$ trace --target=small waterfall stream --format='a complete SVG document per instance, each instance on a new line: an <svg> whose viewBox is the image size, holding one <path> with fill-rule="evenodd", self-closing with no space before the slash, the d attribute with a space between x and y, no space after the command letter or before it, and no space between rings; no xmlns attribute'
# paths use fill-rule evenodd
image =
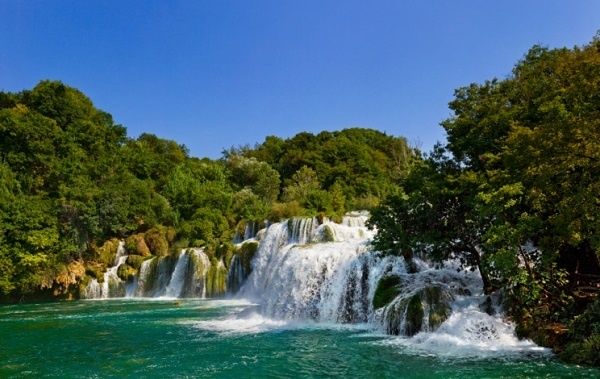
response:
<svg viewBox="0 0 600 379"><path fill-rule="evenodd" d="M183 288L185 281L186 273L189 262L189 257L187 251L182 251L179 256L176 264L165 292L167 297L179 297L182 293Z"/></svg>
<svg viewBox="0 0 600 379"><path fill-rule="evenodd" d="M118 246L114 264L104 274L102 283L99 283L97 279L92 279L83 293L84 298L89 298L104 299L112 297L121 297L125 296L125 288L120 278L118 277L117 272L119 267L126 262L127 257L123 241L120 241Z"/></svg>
<svg viewBox="0 0 600 379"><path fill-rule="evenodd" d="M88 299L102 299L124 297L166 297L170 298L185 297L206 298L204 297L222 294L215 289L212 293L207 293L209 274L212 264L210 260L202 249L194 248L184 249L175 257L171 256L151 257L142 262L136 276L131 281L125 281L119 277L118 272L120 266L126 263L128 257L125 253L124 243L120 242L114 266L108 268L104 274L102 284L96 279L92 279L82 293L82 297ZM217 269L223 271L222 261L216 262Z"/></svg>

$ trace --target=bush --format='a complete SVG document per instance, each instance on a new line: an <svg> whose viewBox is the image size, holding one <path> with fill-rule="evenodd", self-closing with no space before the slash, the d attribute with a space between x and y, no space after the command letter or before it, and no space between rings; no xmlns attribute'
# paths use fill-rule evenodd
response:
<svg viewBox="0 0 600 379"><path fill-rule="evenodd" d="M580 342L573 342L568 344L565 349L560 355L561 359L571 363L598 366L600 366L600 334L592 334L591 336Z"/></svg>
<svg viewBox="0 0 600 379"><path fill-rule="evenodd" d="M128 253L129 254L133 254L143 256L147 256L151 255L150 250L147 245L144 238L144 234L136 234L131 236L126 239L125 243L125 247Z"/></svg>
<svg viewBox="0 0 600 379"><path fill-rule="evenodd" d="M281 220L304 215L305 211L304 210L297 201L294 200L292 201L282 203L276 202L272 204L268 217L269 221L277 222Z"/></svg>
<svg viewBox="0 0 600 379"><path fill-rule="evenodd" d="M158 256L163 256L168 255L169 245L167 238L167 229L163 227L154 227L146 232L144 238L145 241L152 254Z"/></svg>
<svg viewBox="0 0 600 379"><path fill-rule="evenodd" d="M114 262L117 253L119 242L117 239L114 238L107 241L100 247L96 251L96 260L107 266L112 266Z"/></svg>
<svg viewBox="0 0 600 379"><path fill-rule="evenodd" d="M600 300L596 300L594 303L590 304L584 312L573 320L570 326L570 335L572 342L568 343L564 351L560 355L565 361L573 363L600 366Z"/></svg>
<svg viewBox="0 0 600 379"><path fill-rule="evenodd" d="M145 259L145 257L138 255L129 255L127 258L126 262L127 264L135 269L139 269Z"/></svg>

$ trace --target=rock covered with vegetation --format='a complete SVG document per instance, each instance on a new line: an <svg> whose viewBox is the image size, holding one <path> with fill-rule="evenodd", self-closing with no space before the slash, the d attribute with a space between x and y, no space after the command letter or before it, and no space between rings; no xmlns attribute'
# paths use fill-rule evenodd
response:
<svg viewBox="0 0 600 379"><path fill-rule="evenodd" d="M451 303L454 299L453 295L445 287L438 285L430 285L414 291L407 296L393 299L383 305L384 321L387 332L391 334L411 336L423 331L434 331L451 315Z"/></svg>
<svg viewBox="0 0 600 379"><path fill-rule="evenodd" d="M395 299L400 292L400 287L402 283L401 278L397 275L386 275L379 280L374 295L372 303L374 308L377 309L388 305L391 301Z"/></svg>

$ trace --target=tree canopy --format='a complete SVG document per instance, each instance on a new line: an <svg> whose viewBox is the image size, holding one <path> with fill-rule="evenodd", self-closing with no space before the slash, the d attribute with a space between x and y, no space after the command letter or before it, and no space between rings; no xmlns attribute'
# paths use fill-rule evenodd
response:
<svg viewBox="0 0 600 379"><path fill-rule="evenodd" d="M396 190L396 182L409 166L412 161L418 158L418 152L409 146L405 139L391 136L375 130L359 128L331 132L325 131L315 135L304 131L289 139L270 136L262 143L253 148L245 147L231 149L224 155L231 157L239 155L259 160L268 164L279 173L282 185L280 200L285 201L296 201L312 212L321 211L328 213L338 213L350 209L370 209L382 199Z"/></svg>
<svg viewBox="0 0 600 379"><path fill-rule="evenodd" d="M600 39L596 38L584 47L553 49L534 46L516 66L510 76L501 80L496 79L458 89L450 106L454 116L442 122L448 137L447 145L438 147L427 159L412 166L400 181L401 192L388 198L374 213L370 222L380 230L373 244L384 252L400 255L412 249L436 259L452 256L480 269L488 291L502 289L510 313L520 321L521 333L532 336L537 325L558 322L568 323L591 300L582 289L600 286L600 137Z"/></svg>
<svg viewBox="0 0 600 379"><path fill-rule="evenodd" d="M165 237L170 248L202 246L213 252L227 251L237 231L248 221L261 222L300 215L314 216L318 214L338 217L348 210L371 205L395 188L393 184L414 154L404 140L367 129L349 129L338 132L324 132L316 136L303 132L288 140L270 137L254 148L232 149L219 160L201 159L190 156L184 145L145 133L134 139L127 137L125 128L115 123L109 114L100 110L80 91L56 81L42 81L32 89L16 93L0 92L0 296L15 298L60 289L73 282L62 283L61 278L82 275L80 267L93 272L104 269L111 261L105 257L106 242L116 238L127 240L132 249L159 254L165 253ZM145 232L147 242L139 242Z"/></svg>

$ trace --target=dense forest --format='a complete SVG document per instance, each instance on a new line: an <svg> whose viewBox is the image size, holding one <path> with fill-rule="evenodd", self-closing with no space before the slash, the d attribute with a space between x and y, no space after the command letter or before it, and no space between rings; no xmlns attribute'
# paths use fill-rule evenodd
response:
<svg viewBox="0 0 600 379"><path fill-rule="evenodd" d="M122 275L139 267L139 260L150 255L167 255L189 246L203 247L216 259L236 253L232 240L251 222L260 224L296 216L340 217L349 210L371 210L371 225L379 231L372 245L383 254L402 255L408 262L416 255L438 261L453 257L481 273L486 293L500 296L520 335L556 349L566 360L600 365L600 86L600 38L585 46L559 49L533 47L506 78L459 88L449 106L454 115L441 123L449 139L424 155L409 146L406 140L369 129L356 128L333 132L301 133L287 140L272 135L256 146L231 147L218 160L191 158L185 146L147 133L133 139L105 112L96 108L82 92L56 81L41 81L35 88L17 93L0 93L0 299L4 301L75 297L79 286L90 278L99 278L114 258L117 238L123 240L131 258Z"/></svg>
<svg viewBox="0 0 600 379"><path fill-rule="evenodd" d="M146 133L136 139L128 138L124 127L115 124L110 115L95 108L90 100L77 90L55 81L42 81L35 88L18 93L0 93L0 295L9 300L51 296L62 297L76 296L77 285L88 277L99 277L113 259L116 246L114 238L127 239L127 248L134 256L165 255L188 246L204 247L219 258L224 254L231 254L233 237L249 222L275 221L295 216L314 216L338 218L351 209L369 209L394 190L395 183L417 155L404 140L366 129L349 129L337 132L323 132L317 135L302 133L288 140L271 137L254 147L231 148L218 160L191 158L185 146ZM133 268L140 265L132 259Z"/></svg>

